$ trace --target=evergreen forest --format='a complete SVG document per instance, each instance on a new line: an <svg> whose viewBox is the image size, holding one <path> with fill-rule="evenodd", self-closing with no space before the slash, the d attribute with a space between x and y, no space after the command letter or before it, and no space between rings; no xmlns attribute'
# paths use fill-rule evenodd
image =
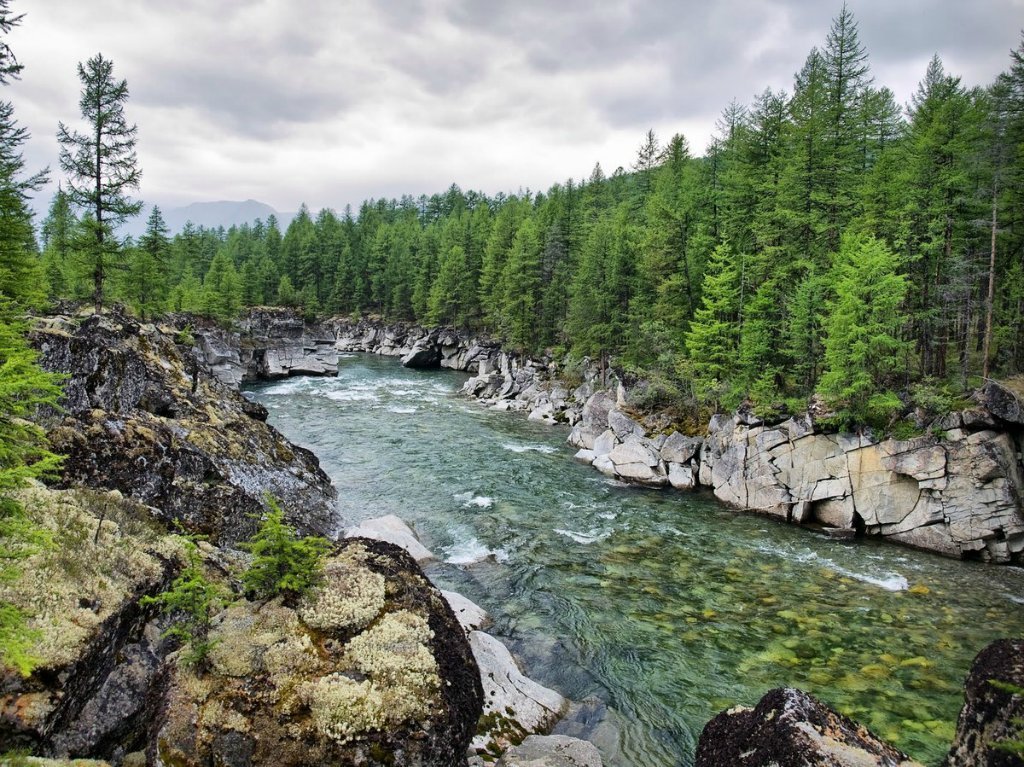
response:
<svg viewBox="0 0 1024 767"><path fill-rule="evenodd" d="M80 68L84 93L105 81L109 97L121 107L122 172L111 175L124 187L100 192L82 161L84 135L60 125L61 166L68 174L38 232L37 254L29 226L3 248L29 248L50 298L124 302L145 319L170 311L197 312L229 322L244 306L300 306L309 317L340 314L456 327L490 334L522 352L608 359L628 374L649 380L647 406L697 405L703 411L749 404L764 410L798 409L817 395L847 423L886 425L907 409L941 410L985 377L1024 371L1024 43L1009 54L1008 67L988 88L968 88L934 56L908 105L897 104L891 91L874 80L853 13L844 6L821 45L809 51L788 92L765 89L749 103L726 104L706 154L696 157L684 136L643 135L631 166L608 173L598 163L586 178L556 183L549 190L489 196L457 187L428 197L366 200L355 210L301 210L290 223L269 219L225 230L189 226L171 236L157 207L149 208L146 233L136 241L118 241L111 227L142 207L123 194L135 184L134 129L122 118L127 89L101 56ZM7 148L18 141L8 108L3 137Z"/></svg>

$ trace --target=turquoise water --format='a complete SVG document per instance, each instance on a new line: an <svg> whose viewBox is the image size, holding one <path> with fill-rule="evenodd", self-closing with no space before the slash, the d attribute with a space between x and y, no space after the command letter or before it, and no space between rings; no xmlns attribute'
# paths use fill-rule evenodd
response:
<svg viewBox="0 0 1024 767"><path fill-rule="evenodd" d="M457 590L490 611L495 622L490 632L502 637L524 662L528 675L574 699L597 698L619 734L595 737L608 766L689 765L703 724L723 708L756 702L767 689L786 684L805 688L926 763L938 764L949 745L962 699L961 683L976 652L996 637L1024 635L1024 571L952 561L873 541L847 545L795 527L729 510L708 494L626 488L573 461L565 428L531 424L520 414L496 413L456 393L465 377L455 373L405 370L395 359L353 354L342 358L338 378L295 378L251 388L251 394L269 408L271 422L292 440L315 451L339 491L340 525L392 512L407 521L442 561L426 569L438 586Z"/></svg>

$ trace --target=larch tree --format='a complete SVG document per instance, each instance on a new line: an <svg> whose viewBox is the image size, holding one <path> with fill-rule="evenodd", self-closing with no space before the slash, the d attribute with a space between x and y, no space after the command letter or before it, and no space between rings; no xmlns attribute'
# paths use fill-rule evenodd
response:
<svg viewBox="0 0 1024 767"><path fill-rule="evenodd" d="M82 87L80 102L81 115L88 128L84 133L59 123L60 166L69 176L68 194L73 203L89 214L85 220L90 235L82 245L82 253L93 284L93 300L97 313L102 311L109 269L119 265L121 247L116 237L116 226L140 212L143 203L129 198L129 191L138 189L141 177L135 150L137 126L128 124L124 111L128 90L126 79L114 79L112 61L98 54L77 67Z"/></svg>

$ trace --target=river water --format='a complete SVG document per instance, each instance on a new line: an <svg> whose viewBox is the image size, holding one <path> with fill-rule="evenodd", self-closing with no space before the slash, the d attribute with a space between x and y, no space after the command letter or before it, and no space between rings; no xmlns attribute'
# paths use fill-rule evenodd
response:
<svg viewBox="0 0 1024 767"><path fill-rule="evenodd" d="M708 494L626 488L575 462L563 428L528 423L522 414L497 413L456 394L464 374L406 370L393 358L342 356L338 378L298 378L252 387L249 394L269 408L271 422L290 439L314 451L338 488L341 525L391 513L403 518L442 561L425 569L438 586L461 592L491 612L493 628L520 657L529 676L575 700L590 700L586 716L605 718L593 735L609 767L689 765L703 724L716 713L739 703L753 705L769 688L791 684L806 689L927 764L938 764L950 744L962 698L962 683L974 655L993 638L1024 635L1024 570L957 562L873 541L851 544L828 540L811 531L730 510Z"/></svg>

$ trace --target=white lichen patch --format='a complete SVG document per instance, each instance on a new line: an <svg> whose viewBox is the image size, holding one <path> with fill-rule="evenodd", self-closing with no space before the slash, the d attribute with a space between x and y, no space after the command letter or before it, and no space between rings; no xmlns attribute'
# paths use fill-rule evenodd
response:
<svg viewBox="0 0 1024 767"><path fill-rule="evenodd" d="M385 579L383 575L372 571L358 563L354 558L343 554L327 560L324 565L323 581L309 594L305 597L299 607L299 614L303 621L311 627L324 632L358 630L370 624L385 607Z"/></svg>
<svg viewBox="0 0 1024 767"><path fill-rule="evenodd" d="M265 656L268 650L275 645L286 641L300 633L299 621L294 612L281 604L280 600L275 600L255 609L251 603L235 603L217 617L209 638L213 645L209 655L209 660L214 671L218 674L230 677L247 677L264 670Z"/></svg>
<svg viewBox="0 0 1024 767"><path fill-rule="evenodd" d="M16 606L28 615L30 628L38 630L41 638L32 649L42 668L57 668L75 660L103 623L140 589L155 585L164 575L160 557L183 560L184 552L179 539L159 532L147 517L146 509L118 494L79 490L55 491L37 483L16 494L30 520L48 535L50 542L17 562L18 578L0 585L0 599Z"/></svg>
<svg viewBox="0 0 1024 767"><path fill-rule="evenodd" d="M315 726L325 736L339 742L346 742L360 733L377 730L428 717L435 705L440 684L437 665L427 645L433 635L425 619L408 611L399 611L387 615L369 630L354 638L346 648L345 663L368 678L358 680L339 672L304 684L299 689L299 695L310 710Z"/></svg>

